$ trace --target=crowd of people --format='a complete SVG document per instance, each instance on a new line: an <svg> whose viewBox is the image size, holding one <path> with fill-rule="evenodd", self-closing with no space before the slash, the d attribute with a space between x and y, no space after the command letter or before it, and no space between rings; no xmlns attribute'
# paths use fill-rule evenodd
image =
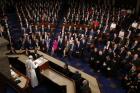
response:
<svg viewBox="0 0 140 93"><path fill-rule="evenodd" d="M103 7L94 7L84 6L70 5L72 6L69 10L67 14L64 18L64 23L67 27L63 26L63 30L59 33L58 38L58 44L60 44L62 40L63 41L67 41L67 43L62 44L63 45L58 46L58 50L63 48L60 47L65 45L63 44L66 44L66 47L62 49L64 50L63 55L65 56L66 54L70 56L77 56L83 59L83 57L88 59L88 61L91 65L95 71L100 72L104 75L106 76L113 77L119 76L126 82L122 82L122 83L129 93L139 93L139 74L139 70L138 66L140 61L139 56L140 58L140 41L139 43L140 29L139 18L135 21L132 16L133 14L133 10L115 9L109 10ZM129 72L133 72L132 68L135 68L135 74Z"/></svg>
<svg viewBox="0 0 140 93"><path fill-rule="evenodd" d="M126 88L128 93L139 93L140 92L139 88L140 90L140 74L137 70L136 72L136 68L137 67L133 66L132 67L128 73L126 75L123 80L123 84L122 84L124 88Z"/></svg>
<svg viewBox="0 0 140 93"><path fill-rule="evenodd" d="M53 24L57 23L58 13L60 10L60 8L61 2L60 2L57 0L48 1L44 0L40 1L38 0L35 2L31 1L27 2L20 2L16 4L16 9L17 13L20 23L22 29L29 29L31 33L32 31L32 26L34 25L43 24L43 25L47 23L52 24Z"/></svg>
<svg viewBox="0 0 140 93"><path fill-rule="evenodd" d="M102 6L90 6L93 4L89 4L84 5L84 3L71 3L68 9L67 13L63 18L63 23L61 26L61 31L56 33L55 30L56 26L52 26L52 24L57 25L60 8L62 1L57 0L51 1L45 1L47 2L42 1L26 3L25 4L21 2L16 4L16 9L19 20L21 27L22 37L17 40L11 40L12 44L11 45L11 49L15 48L19 50L21 49L30 50L37 49L51 55L56 55L60 57L79 58L84 60L86 59L87 64L90 64L93 69L97 72L101 72L106 76L110 77L119 75L121 73L122 78L126 81L125 84L128 89L131 89L133 80L136 84L138 89L139 85L139 79L140 73L137 66L140 62L140 18L134 18L133 13L135 13L131 10L113 8L111 10L106 7ZM136 72L136 74L130 73L131 72ZM133 77L136 77L135 81ZM135 71L133 71L134 69L135 67Z"/></svg>

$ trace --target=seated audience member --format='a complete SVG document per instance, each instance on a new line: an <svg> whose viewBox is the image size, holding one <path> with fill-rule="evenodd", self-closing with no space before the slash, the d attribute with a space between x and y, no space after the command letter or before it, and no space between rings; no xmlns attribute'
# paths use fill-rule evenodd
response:
<svg viewBox="0 0 140 93"><path fill-rule="evenodd" d="M81 73L80 75L79 71L76 71L72 77L74 80L77 80L81 78Z"/></svg>
<svg viewBox="0 0 140 93"><path fill-rule="evenodd" d="M82 78L80 73L78 72L80 71L76 71L72 77L72 79L76 80L75 81L77 92L78 93L80 92L80 87L82 84L83 79Z"/></svg>
<svg viewBox="0 0 140 93"><path fill-rule="evenodd" d="M133 44L132 42L131 49L132 51L136 51L139 46L140 48L140 45L138 41L136 39Z"/></svg>
<svg viewBox="0 0 140 93"><path fill-rule="evenodd" d="M61 36L60 39L58 41L58 51L57 52L58 56L62 57L64 48L64 44L63 39Z"/></svg>
<svg viewBox="0 0 140 93"><path fill-rule="evenodd" d="M80 90L81 88L81 93L91 93L91 90L89 86L89 82L87 80L83 80L82 84Z"/></svg>
<svg viewBox="0 0 140 93"><path fill-rule="evenodd" d="M68 64L65 64L64 66L64 70L63 71L64 75L68 76L69 78L70 76L70 71L68 67Z"/></svg>
<svg viewBox="0 0 140 93"><path fill-rule="evenodd" d="M75 55L78 59L81 55L81 50L82 52L81 45L80 41L77 41L77 42L75 46Z"/></svg>
<svg viewBox="0 0 140 93"><path fill-rule="evenodd" d="M41 56L38 54L38 51L36 47L33 53L31 53L33 57L34 61L35 60Z"/></svg>

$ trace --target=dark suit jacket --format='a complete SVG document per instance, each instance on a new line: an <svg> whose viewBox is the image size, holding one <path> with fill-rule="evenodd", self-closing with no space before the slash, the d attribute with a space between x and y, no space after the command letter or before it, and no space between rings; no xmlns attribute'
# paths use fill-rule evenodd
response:
<svg viewBox="0 0 140 93"><path fill-rule="evenodd" d="M38 59L40 56L39 54L35 53L32 52L31 55L32 55L34 60Z"/></svg>
<svg viewBox="0 0 140 93"><path fill-rule="evenodd" d="M81 43L78 48L78 46L77 43L74 48L75 52L78 52L76 53L81 52L82 46L81 48Z"/></svg>

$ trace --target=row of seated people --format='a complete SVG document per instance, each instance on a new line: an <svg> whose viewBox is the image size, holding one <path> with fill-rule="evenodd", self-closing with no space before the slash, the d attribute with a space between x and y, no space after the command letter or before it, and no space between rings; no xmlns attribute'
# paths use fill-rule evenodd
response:
<svg viewBox="0 0 140 93"><path fill-rule="evenodd" d="M113 65L118 64L119 67L120 63L123 65L126 64L127 61L130 61L139 59L139 41L138 41L134 39L130 38L131 37L132 33L129 38L125 38L125 36L122 37L117 34L116 32L112 31L111 30L109 34L104 34L101 36L96 32L91 30L87 31L84 32L87 34L82 34L80 28L79 30L75 29L70 29L70 31L65 30L65 29L63 26L62 32L59 33L55 39L54 38L52 35L46 32L47 33L42 33L38 35L34 34L36 33L31 33L26 35L23 40L21 39L18 43L18 44L20 47L19 49L23 48L24 49L33 49L36 47L40 49L42 51L48 53L50 52L52 56L55 52L56 53L61 56L67 56L71 57L72 56L87 57L89 60L91 64L95 64L97 60L97 63L101 63L99 65L105 64L110 62L106 62L104 63L100 61L106 59L107 59L111 61L114 60L114 61L111 67L114 68ZM118 36L114 37L113 36L115 35L110 35L110 33L112 34L116 34ZM125 57L126 57L125 62L123 62ZM102 60L101 58L97 56L102 56ZM122 32L121 30L120 33ZM97 67L96 65L95 68Z"/></svg>
<svg viewBox="0 0 140 93"><path fill-rule="evenodd" d="M64 23L66 24L73 23L77 25L78 24L84 24L89 25L95 28L96 30L96 28L100 28L107 29L111 25L115 27L116 25L120 25L124 23L123 22L126 18L127 17L131 15L132 14L133 14L132 10L129 10L113 8L114 9L110 10L104 6L103 7L99 6L91 6L92 4L91 5L79 4L75 4L71 3L70 7L69 7L67 15L64 18ZM130 22L126 22L125 26L126 25L129 25Z"/></svg>
<svg viewBox="0 0 140 93"><path fill-rule="evenodd" d="M95 33L102 33L102 32L99 31L103 31L104 34L107 31L109 31L109 35L106 35L106 37L110 38L108 43L110 47L107 47L107 49L100 50L102 49L95 47L97 46L93 46L93 49L90 50L93 51L89 54L93 56L90 56L90 62L91 66L97 71L100 72L100 71L108 76L113 74L118 72L117 71L121 69L125 71L125 73L123 77L123 83L124 87L129 91L126 92L131 93L139 93L140 83L140 74L135 65L136 59L138 64L140 61L139 59L140 55L139 53L140 51L138 48L140 47L139 43L135 50L133 46L134 45L140 42L139 41L140 32L139 34L140 29L140 25L139 21L135 21L132 23L131 20L132 22L130 15L132 12L131 10L125 11L127 10L114 10L110 11L106 10L103 8L98 9L94 7L81 7L79 4L79 7L72 5L68 12L68 13L64 18L64 23L65 25L69 25L73 24L77 26L78 25L79 27L79 24L83 26L88 25L94 28L95 29L100 29ZM122 43L118 44L115 41L114 37L116 37L116 36L112 30L114 28L119 31L115 32L115 33L119 32L117 40L119 41L120 37L121 39L123 38ZM122 38L121 32L122 33L120 30L118 30L117 26L120 26L120 28L125 28L126 31L123 32L123 36L124 35ZM110 46L110 39L114 39L112 43L115 43ZM103 44L102 40L104 39L101 35L101 40L97 41ZM138 35L138 38L134 40L135 36L136 38ZM99 35L96 37L100 37ZM131 22L132 24L130 27Z"/></svg>
<svg viewBox="0 0 140 93"><path fill-rule="evenodd" d="M43 23L42 24L48 23L55 24L57 23L58 16L58 13L60 9L60 4L62 3L57 0L51 0L53 1L48 0L46 1L40 0L42 1L38 0L36 2L32 1L26 2L22 2L16 3L16 8L17 14L21 27L26 29L30 28L30 26L37 24Z"/></svg>
<svg viewBox="0 0 140 93"><path fill-rule="evenodd" d="M85 6L81 7L79 3L79 5L77 8L77 5L72 5L68 13L64 18L64 24L65 26L74 25L82 27L83 26L84 27L89 26L93 28L95 32L93 33L100 33L97 35L93 35L98 38L100 39L96 42L99 42L99 44L94 44L93 46L90 46L94 49L90 49L89 52L91 51L89 58L91 66L98 72L100 72L100 71L108 76L112 75L117 73L118 69L119 71L120 69L125 71L124 75L127 74L132 67L135 63L139 63L140 59L139 61L140 54L139 53L140 51L139 46L140 48L139 40L140 32L139 34L140 28L140 19L133 21L131 16L132 11L130 10L122 10L118 9L118 10L113 9L112 11L102 8L90 7L86 7L85 9ZM136 85L134 89L135 91L130 92L131 88L127 86L127 90L128 89L130 88L129 93L140 93L138 92L139 88L139 81L137 76L136 75L132 78L136 77L138 81L134 83L136 84ZM105 40L106 44L105 49L100 48L100 47L104 42ZM122 27L125 30L121 31ZM138 46L136 47L131 47L136 45ZM106 48L106 45L107 47L109 43L109 47ZM81 27L80 30L83 30ZM85 37L87 38L85 34ZM109 41L109 42L106 41L110 40ZM121 77L124 78L124 77L125 76ZM119 42L121 43L116 43Z"/></svg>

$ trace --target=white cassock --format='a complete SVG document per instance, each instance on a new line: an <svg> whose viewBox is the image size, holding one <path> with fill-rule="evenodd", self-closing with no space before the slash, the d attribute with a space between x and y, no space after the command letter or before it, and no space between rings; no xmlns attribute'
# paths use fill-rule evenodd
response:
<svg viewBox="0 0 140 93"><path fill-rule="evenodd" d="M26 65L26 73L27 77L31 79L31 85L33 88L37 86L38 86L38 81L35 70L37 68L37 64L36 66L33 61L30 59L29 58L26 62L25 67Z"/></svg>

